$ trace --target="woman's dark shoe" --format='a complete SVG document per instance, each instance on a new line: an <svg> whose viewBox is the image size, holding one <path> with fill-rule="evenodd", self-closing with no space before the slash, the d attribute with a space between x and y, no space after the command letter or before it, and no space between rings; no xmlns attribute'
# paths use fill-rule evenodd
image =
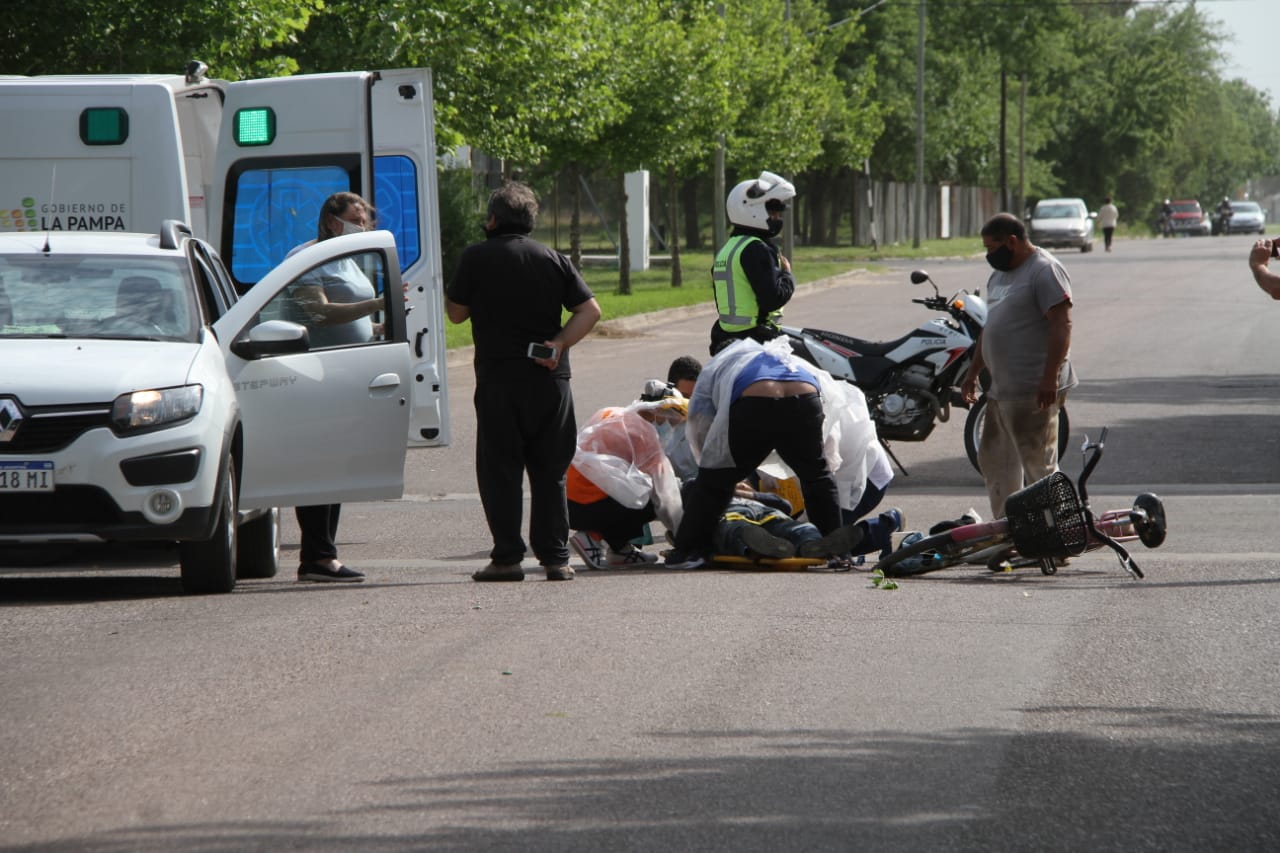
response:
<svg viewBox="0 0 1280 853"><path fill-rule="evenodd" d="M314 582L361 582L365 579L365 575L342 564L326 565L312 563L300 565L298 571L298 580Z"/></svg>

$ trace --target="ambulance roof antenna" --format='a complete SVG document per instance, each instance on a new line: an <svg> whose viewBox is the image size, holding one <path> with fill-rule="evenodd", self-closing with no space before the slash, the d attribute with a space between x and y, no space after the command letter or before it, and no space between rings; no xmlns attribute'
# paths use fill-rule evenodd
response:
<svg viewBox="0 0 1280 853"><path fill-rule="evenodd" d="M54 204L56 184L56 163L52 165L50 197L49 200L50 210L55 209ZM50 228L46 226L46 232L44 245L42 249L43 254L48 255L51 253L50 237Z"/></svg>

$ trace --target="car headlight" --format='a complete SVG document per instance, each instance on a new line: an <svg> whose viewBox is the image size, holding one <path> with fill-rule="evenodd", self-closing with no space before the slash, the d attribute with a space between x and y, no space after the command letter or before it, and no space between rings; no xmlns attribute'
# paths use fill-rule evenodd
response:
<svg viewBox="0 0 1280 853"><path fill-rule="evenodd" d="M194 417L199 411L202 404L203 390L201 385L196 384L173 388L142 390L122 395L113 402L111 419L116 431L120 433L141 431L171 425Z"/></svg>

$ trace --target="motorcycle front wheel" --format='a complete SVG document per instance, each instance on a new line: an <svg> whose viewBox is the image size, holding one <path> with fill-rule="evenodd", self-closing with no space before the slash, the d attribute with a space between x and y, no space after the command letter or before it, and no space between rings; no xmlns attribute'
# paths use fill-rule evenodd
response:
<svg viewBox="0 0 1280 853"><path fill-rule="evenodd" d="M978 399L968 412L964 428L964 439L966 454L974 470L981 474L981 469L978 459L978 449L986 414L987 400L985 395ZM1058 456L1060 460L1066 452L1070 436L1070 426L1068 413L1065 407L1059 410L1058 419Z"/></svg>

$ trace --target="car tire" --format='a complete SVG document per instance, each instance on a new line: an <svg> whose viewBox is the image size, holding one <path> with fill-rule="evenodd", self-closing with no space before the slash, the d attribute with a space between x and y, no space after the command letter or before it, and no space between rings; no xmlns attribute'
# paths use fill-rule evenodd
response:
<svg viewBox="0 0 1280 853"><path fill-rule="evenodd" d="M227 457L218 495L218 509L212 536L208 540L181 542L179 550L182 590L188 594L218 594L231 592L236 582L237 530L237 493L234 469L231 458Z"/></svg>
<svg viewBox="0 0 1280 853"><path fill-rule="evenodd" d="M261 579L272 578L277 574L279 563L279 509L273 507L266 513L240 525L237 535L236 573L238 578L247 579Z"/></svg>

